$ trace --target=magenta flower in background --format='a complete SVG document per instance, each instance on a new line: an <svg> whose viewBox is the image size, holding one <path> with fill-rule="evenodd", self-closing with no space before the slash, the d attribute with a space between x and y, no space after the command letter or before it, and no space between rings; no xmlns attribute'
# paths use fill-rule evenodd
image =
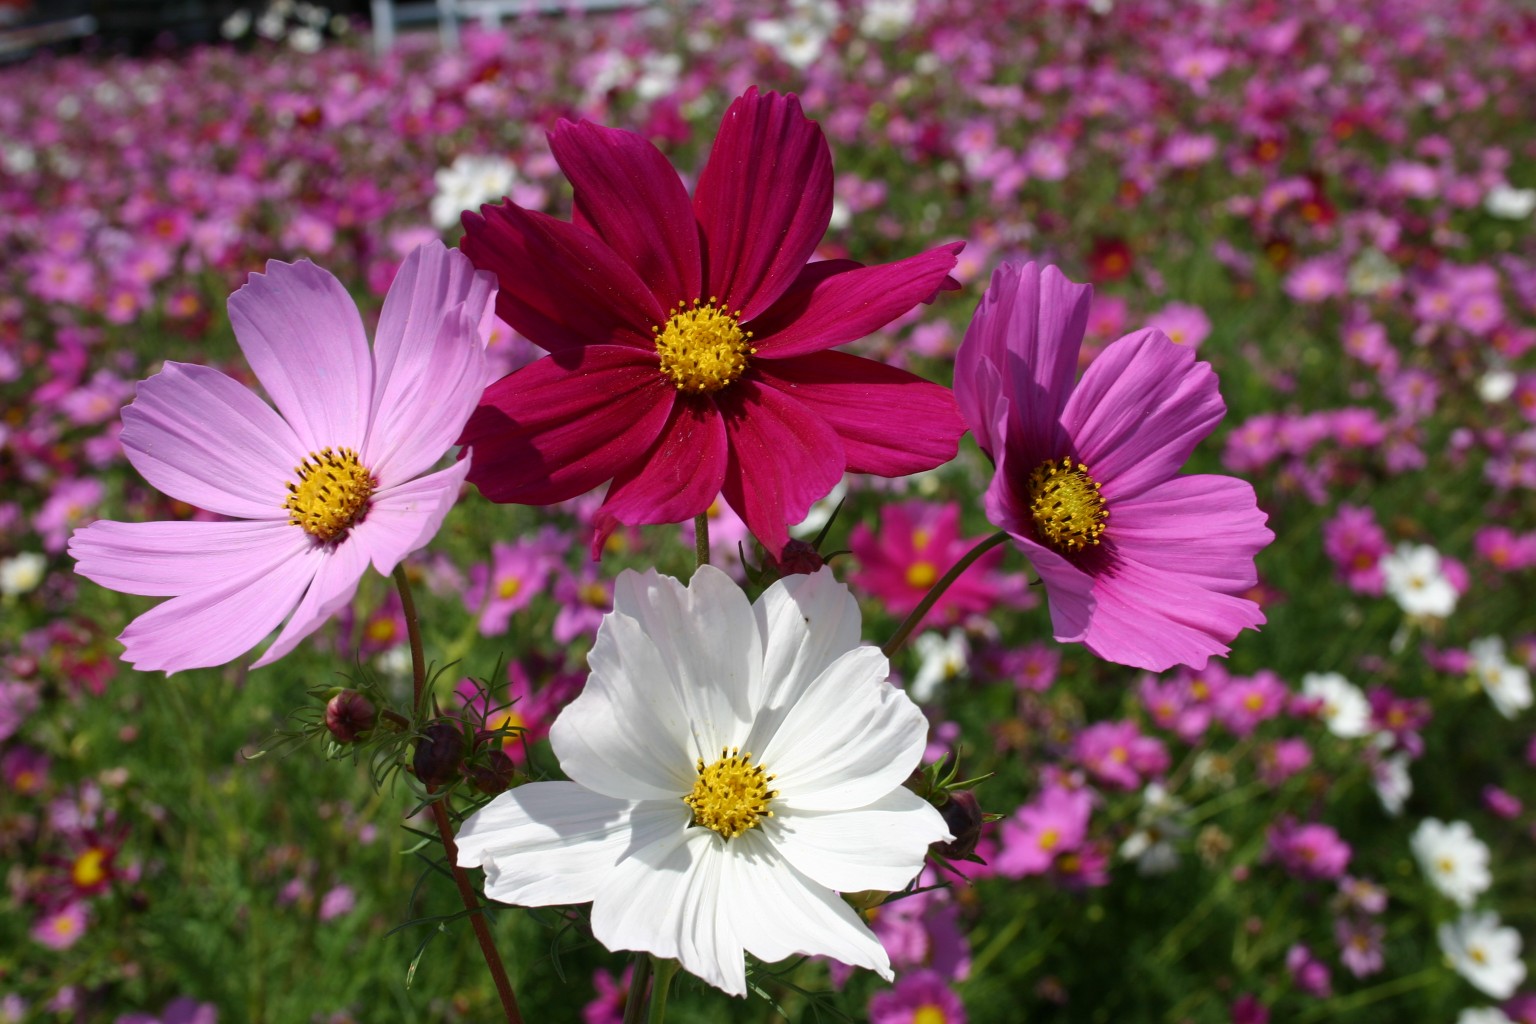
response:
<svg viewBox="0 0 1536 1024"><path fill-rule="evenodd" d="M479 616L479 632L485 636L497 636L506 632L512 615L528 606L535 596L545 591L549 579L561 566L565 540L554 527L546 527L537 537L522 539L512 543L493 542L491 562L476 564L469 569L469 585L464 595L466 608Z"/></svg>
<svg viewBox="0 0 1536 1024"><path fill-rule="evenodd" d="M941 974L931 970L920 970L901 976L891 990L878 992L870 998L868 1013L871 1024L965 1024L967 1019L963 1003Z"/></svg>
<svg viewBox="0 0 1536 1024"><path fill-rule="evenodd" d="M1168 770L1170 759L1164 744L1156 738L1142 735L1134 721L1124 720L1112 722L1099 722L1084 728L1074 739L1071 749L1072 758L1082 764L1098 783L1113 788L1128 790L1139 788L1145 779L1160 776Z"/></svg>
<svg viewBox="0 0 1536 1024"><path fill-rule="evenodd" d="M876 597L890 615L903 616L914 610L942 575L983 538L960 536L960 507L957 502L937 503L916 500L883 505L878 532L861 523L850 533L849 546L860 567L848 577L852 587ZM933 624L952 624L969 615L987 614L1004 602L1005 593L1010 589L997 569L1004 552L997 548L985 553L943 593L923 621ZM1023 591L1022 585L1011 590Z"/></svg>
<svg viewBox="0 0 1536 1024"><path fill-rule="evenodd" d="M997 469L986 496L987 516L1020 542L1046 586L1056 639L1084 642L1097 656L1158 672L1180 663L1200 669L1240 631L1266 621L1256 602L1241 596L1257 582L1254 556L1273 539L1249 483L1219 475L1176 476L1198 442L1207 436L1225 412L1212 368L1153 328L1135 332L1109 345L1074 385L1093 289L1070 282L1055 268L1002 264L995 273L957 355L956 392L964 418Z"/></svg>
<svg viewBox="0 0 1536 1024"><path fill-rule="evenodd" d="M566 223L509 202L464 215L466 256L502 282L496 311L511 327L551 354L491 385L462 435L475 460L468 477L491 501L542 504L564 501L612 480L594 523L593 555L617 525L679 522L703 513L721 493L775 557L788 540L787 530L848 471L896 477L935 467L954 456L963 427L948 390L888 366L830 349L871 333L948 286L961 242L876 268L841 259L807 264L827 229L833 201L831 155L819 126L802 115L797 98L752 89L730 105L691 201L676 171L645 137L587 122L561 122L549 137L554 156L575 188L574 221Z"/></svg>
<svg viewBox="0 0 1536 1024"><path fill-rule="evenodd" d="M69 544L80 574L106 587L128 593L171 598L130 623L121 635L125 660L141 669L172 671L222 664L244 653L286 619L288 623L255 665L278 660L350 601L369 563L383 575L434 537L470 465L429 473L453 443L484 386L484 339L490 323L494 281L436 242L411 254L387 296L372 349L352 299L334 276L306 261L290 264L273 261L228 300L235 336L277 412L232 378L209 367L167 361L163 371L140 385L136 401L123 412L122 444L130 461L150 483L175 499L230 517L233 521L97 522L73 535Z"/></svg>
<svg viewBox="0 0 1536 1024"><path fill-rule="evenodd" d="M1283 818L1270 828L1268 835L1269 852L1289 872L1298 878L1309 880L1337 879L1347 870L1352 849L1331 826L1319 823L1298 824L1293 818Z"/></svg>
<svg viewBox="0 0 1536 1024"><path fill-rule="evenodd" d="M1000 849L997 855L989 860L996 873L1004 877L1015 878L1044 874L1051 869L1058 857L1075 853L1086 844L1093 797L1085 790L1048 786L1033 801L1021 807L1000 825Z"/></svg>

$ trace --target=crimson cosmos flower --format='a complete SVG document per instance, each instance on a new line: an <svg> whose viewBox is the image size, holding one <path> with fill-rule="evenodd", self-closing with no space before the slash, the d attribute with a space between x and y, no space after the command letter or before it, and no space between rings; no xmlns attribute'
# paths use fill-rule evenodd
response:
<svg viewBox="0 0 1536 1024"><path fill-rule="evenodd" d="M469 477L491 501L548 505L613 481L595 519L594 558L616 525L679 522L703 513L721 492L771 553L781 552L792 525L848 471L895 477L929 469L953 458L964 427L950 391L898 369L829 349L865 336L955 283L948 276L964 243L951 243L895 263L869 267L845 259L807 263L828 225L832 203L832 159L821 131L791 96L750 89L730 105L691 200L666 157L641 136L587 122L561 122L549 136L553 154L574 187L574 220L569 223L509 203L463 214L465 255L502 282L496 311L508 324L551 354L489 386L460 441L474 452Z"/></svg>

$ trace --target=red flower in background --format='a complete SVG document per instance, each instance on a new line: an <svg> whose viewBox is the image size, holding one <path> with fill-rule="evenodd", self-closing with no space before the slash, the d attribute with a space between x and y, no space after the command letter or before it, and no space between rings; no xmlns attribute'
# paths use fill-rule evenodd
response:
<svg viewBox="0 0 1536 1024"><path fill-rule="evenodd" d="M612 480L595 522L593 554L618 524L681 522L704 512L721 493L771 553L780 553L792 525L848 471L896 477L935 467L954 456L963 426L950 391L903 371L831 349L869 334L954 283L948 276L963 243L951 243L892 264L867 267L846 259L807 263L827 228L832 205L832 168L826 140L792 95L759 94L754 87L729 107L691 202L677 173L658 150L640 135L592 124L562 122L549 136L554 155L574 187L574 219L570 224L508 203L464 214L463 252L501 281L497 313L550 355L490 385L460 440L474 452L469 478L491 501L542 504L564 501Z"/></svg>

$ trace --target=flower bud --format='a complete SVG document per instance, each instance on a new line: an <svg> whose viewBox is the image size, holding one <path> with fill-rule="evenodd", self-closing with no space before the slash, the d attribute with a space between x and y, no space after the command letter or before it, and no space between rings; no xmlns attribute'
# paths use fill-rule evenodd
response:
<svg viewBox="0 0 1536 1024"><path fill-rule="evenodd" d="M325 725L338 743L347 744L358 740L375 726L378 716L376 708L363 694L354 690L341 690L328 701L325 710Z"/></svg>
<svg viewBox="0 0 1536 1024"><path fill-rule="evenodd" d="M973 853L978 842L985 817L973 792L969 790L955 790L950 792L948 801L938 808L949 830L955 838L952 842L935 845L936 852L949 859L962 859Z"/></svg>
<svg viewBox="0 0 1536 1024"><path fill-rule="evenodd" d="M449 721L435 721L426 726L417 742L413 759L413 769L419 780L430 787L442 786L455 778L464 756L464 735L458 723Z"/></svg>
<svg viewBox="0 0 1536 1024"><path fill-rule="evenodd" d="M492 748L483 752L484 763L471 765L466 769L466 773L478 791L487 795L496 795L508 789L514 780L515 766L510 756L501 749Z"/></svg>
<svg viewBox="0 0 1536 1024"><path fill-rule="evenodd" d="M791 539L785 546L775 562L781 576L797 574L813 574L825 565L824 561L815 546L803 540Z"/></svg>

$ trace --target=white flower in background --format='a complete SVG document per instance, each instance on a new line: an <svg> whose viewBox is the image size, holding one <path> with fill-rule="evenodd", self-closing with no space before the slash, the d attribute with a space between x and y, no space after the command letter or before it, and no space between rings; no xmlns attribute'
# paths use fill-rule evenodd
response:
<svg viewBox="0 0 1536 1024"><path fill-rule="evenodd" d="M1515 1024L1499 1007L1478 1007L1463 1009L1457 1018L1456 1024Z"/></svg>
<svg viewBox="0 0 1536 1024"><path fill-rule="evenodd" d="M549 739L569 782L531 782L504 793L466 820L458 836L459 864L484 867L489 898L532 907L591 902L591 932L604 946L677 959L685 969L735 996L747 992L743 952L770 963L795 954L824 955L892 977L887 953L839 892L902 889L921 870L929 843L949 838L939 812L901 786L924 752L928 724L915 704L887 681L888 663L877 647L861 646L858 604L829 569L779 580L752 605L725 573L706 564L686 587L670 577L626 571L615 581L613 609L600 626L584 691L553 722Z"/></svg>
<svg viewBox="0 0 1536 1024"><path fill-rule="evenodd" d="M916 0L865 0L859 29L865 36L885 40L893 40L906 33L915 20L917 9Z"/></svg>
<svg viewBox="0 0 1536 1024"><path fill-rule="evenodd" d="M1436 935L1442 951L1450 961L1454 969L1479 990L1496 999L1506 999L1514 993L1526 976L1526 968L1520 957L1521 937L1514 929L1501 926L1499 916L1493 912L1463 913L1457 921L1440 925Z"/></svg>
<svg viewBox="0 0 1536 1024"><path fill-rule="evenodd" d="M1319 714L1331 733L1344 738L1360 738L1370 733L1370 705L1362 691L1339 673L1307 673L1302 680L1302 696L1320 702Z"/></svg>
<svg viewBox="0 0 1536 1024"><path fill-rule="evenodd" d="M836 4L825 0L795 0L787 16L780 19L761 19L753 21L748 32L754 40L769 47L785 62L799 69L807 68L818 59L838 22L838 9Z"/></svg>
<svg viewBox="0 0 1536 1024"><path fill-rule="evenodd" d="M1410 847L1423 873L1437 890L1463 908L1469 908L1480 894L1487 890L1492 881L1488 868L1489 850L1473 833L1468 822L1457 821L1447 824L1430 817L1421 822L1410 838Z"/></svg>
<svg viewBox="0 0 1536 1024"><path fill-rule="evenodd" d="M1516 220L1524 220L1536 211L1536 189L1522 189L1511 187L1506 183L1494 187L1485 195L1484 208L1490 215L1501 219Z"/></svg>
<svg viewBox="0 0 1536 1024"><path fill-rule="evenodd" d="M1390 816L1399 816L1407 800L1412 794L1413 784L1409 770L1410 758L1408 754L1400 752L1377 760L1372 766L1372 784L1384 809Z"/></svg>
<svg viewBox="0 0 1536 1024"><path fill-rule="evenodd" d="M46 575L47 559L43 554L35 552L22 552L0 562L0 595L11 597L28 593L40 585Z"/></svg>
<svg viewBox="0 0 1536 1024"><path fill-rule="evenodd" d="M790 535L798 539L813 538L818 535L830 519L833 513L848 495L848 484L846 476L833 487L826 497L814 503L803 520L798 524L789 528Z"/></svg>
<svg viewBox="0 0 1536 1024"><path fill-rule="evenodd" d="M677 54L647 54L641 58L640 73L635 82L634 89L637 98L648 102L668 96L676 91L682 66L682 58Z"/></svg>
<svg viewBox="0 0 1536 1024"><path fill-rule="evenodd" d="M1178 867L1180 858L1177 843L1188 835L1189 829L1182 819L1187 806L1175 797L1171 796L1161 784L1153 782L1147 785L1142 794L1143 804L1137 818L1138 828L1120 845L1119 852L1122 857L1137 863L1139 873L1146 876L1170 873Z"/></svg>
<svg viewBox="0 0 1536 1024"><path fill-rule="evenodd" d="M908 688L909 695L919 703L927 703L934 698L942 686L964 675L968 669L970 647L964 629L956 628L950 631L947 637L935 631L925 631L914 640L914 649L919 659L919 667Z"/></svg>
<svg viewBox="0 0 1536 1024"><path fill-rule="evenodd" d="M1502 403L1512 395L1518 383L1518 377L1507 368L1499 367L1488 371L1478 378L1476 386L1480 399L1488 404Z"/></svg>
<svg viewBox="0 0 1536 1024"><path fill-rule="evenodd" d="M1392 552L1382 557L1380 565L1386 590L1407 614L1444 618L1450 615L1457 603L1457 593L1453 584L1443 571L1440 554L1431 546L1402 543Z"/></svg>
<svg viewBox="0 0 1536 1024"><path fill-rule="evenodd" d="M1533 698L1529 671L1523 666L1509 662L1506 658L1502 639L1498 637L1486 637L1474 641L1468 646L1472 661L1472 672L1498 710L1504 717L1512 719L1521 711L1532 706Z"/></svg>
<svg viewBox="0 0 1536 1024"><path fill-rule="evenodd" d="M287 40L289 47L299 53L310 54L318 52L323 46L323 36L319 31L312 27L304 25L295 27L288 33Z"/></svg>
<svg viewBox="0 0 1536 1024"><path fill-rule="evenodd" d="M236 40L247 34L251 30L253 15L249 8L241 8L236 10L223 20L220 26L220 34L227 40Z"/></svg>
<svg viewBox="0 0 1536 1024"><path fill-rule="evenodd" d="M1396 264L1378 249L1372 247L1362 250L1349 267L1347 274L1347 284L1351 295L1372 296L1396 288L1402 282L1402 273Z"/></svg>
<svg viewBox="0 0 1536 1024"><path fill-rule="evenodd" d="M506 159L497 156L462 154L456 158L450 167L437 169L434 178L437 191L431 202L431 216L434 226L442 231L458 226L463 210L478 210L482 204L499 200L511 193L517 180L516 168Z"/></svg>

